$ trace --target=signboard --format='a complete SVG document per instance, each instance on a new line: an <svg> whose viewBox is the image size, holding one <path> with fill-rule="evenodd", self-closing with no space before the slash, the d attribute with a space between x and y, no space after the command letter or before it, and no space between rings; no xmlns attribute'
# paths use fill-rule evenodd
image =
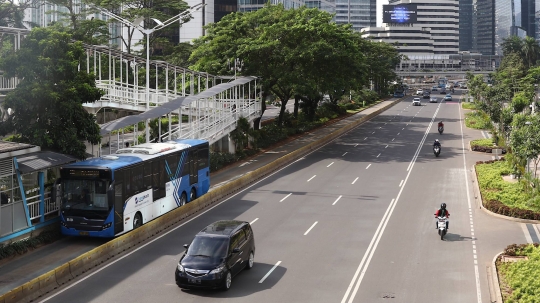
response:
<svg viewBox="0 0 540 303"><path fill-rule="evenodd" d="M404 24L409 23L413 23L417 21L417 4L400 4L398 5L383 5L383 23L399 23Z"/></svg>

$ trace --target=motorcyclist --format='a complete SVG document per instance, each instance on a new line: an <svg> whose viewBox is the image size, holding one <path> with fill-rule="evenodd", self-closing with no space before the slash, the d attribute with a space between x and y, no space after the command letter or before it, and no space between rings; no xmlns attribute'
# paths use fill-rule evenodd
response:
<svg viewBox="0 0 540 303"><path fill-rule="evenodd" d="M433 146L434 147L436 146L441 147L441 145L438 139L435 139L435 143L434 141Z"/></svg>
<svg viewBox="0 0 540 303"><path fill-rule="evenodd" d="M449 222L448 217L449 219L450 214L446 208L446 203L441 203L441 205L439 209L437 210L435 214L434 213L436 220L438 217L442 217L447 219L446 222L446 228L448 231L449 227ZM438 221L436 221L436 229L438 229Z"/></svg>
<svg viewBox="0 0 540 303"><path fill-rule="evenodd" d="M438 121L438 127L443 127L444 129L444 124L441 120L439 123Z"/></svg>

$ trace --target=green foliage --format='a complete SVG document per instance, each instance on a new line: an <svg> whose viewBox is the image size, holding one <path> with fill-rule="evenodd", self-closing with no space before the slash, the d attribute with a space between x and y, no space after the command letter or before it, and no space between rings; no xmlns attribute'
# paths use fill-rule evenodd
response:
<svg viewBox="0 0 540 303"><path fill-rule="evenodd" d="M478 109L477 108L474 102L462 102L461 105L463 109L472 110Z"/></svg>
<svg viewBox="0 0 540 303"><path fill-rule="evenodd" d="M492 147L493 145L493 139L489 138L487 139L482 139L472 140L470 144L472 146L481 146Z"/></svg>
<svg viewBox="0 0 540 303"><path fill-rule="evenodd" d="M532 159L535 167L535 172L540 160L538 157L540 154L540 116L536 115L532 116L519 115L515 115L512 123L513 129L510 136L511 145L514 155L522 161L526 161L526 159Z"/></svg>
<svg viewBox="0 0 540 303"><path fill-rule="evenodd" d="M0 260L14 256L23 254L44 244L47 244L55 241L61 238L60 230L58 226L41 232L38 236L32 237L27 238L27 239L0 246Z"/></svg>
<svg viewBox="0 0 540 303"><path fill-rule="evenodd" d="M518 92L513 97L511 105L514 113L519 113L523 111L531 102L532 101L530 97L524 92Z"/></svg>
<svg viewBox="0 0 540 303"><path fill-rule="evenodd" d="M80 158L85 158L85 139L93 144L98 144L101 138L99 129L94 116L83 108L82 103L95 102L104 94L96 88L94 76L78 68L82 61L84 50L79 42L73 43L69 34L58 31L54 28L35 28L23 41L21 49L0 60L0 68L5 71L8 77L15 76L22 80L15 89L7 95L4 104L5 108L10 108L15 112L7 120L0 123L0 135L15 132L19 134L22 142L28 143L51 149Z"/></svg>
<svg viewBox="0 0 540 303"><path fill-rule="evenodd" d="M486 114L481 111L477 110L476 110L472 112L465 113L465 123L467 127L477 129L491 129L491 122L489 118Z"/></svg>
<svg viewBox="0 0 540 303"><path fill-rule="evenodd" d="M500 274L502 284L508 286L511 290L502 292L504 303L531 303L540 301L540 248L537 242L536 244L518 245L512 245L506 248L505 252L518 256L527 256L528 259L515 262L508 262L496 261L497 269Z"/></svg>
<svg viewBox="0 0 540 303"><path fill-rule="evenodd" d="M510 163L506 161L494 161L496 162L475 165L478 177L478 182L482 196L484 201L499 201L505 206L518 209L529 210L536 212L540 212L540 204L534 204L534 201L531 201L532 196L524 191L524 185L521 183L513 183L507 182L502 179L502 175L510 175L514 170Z"/></svg>

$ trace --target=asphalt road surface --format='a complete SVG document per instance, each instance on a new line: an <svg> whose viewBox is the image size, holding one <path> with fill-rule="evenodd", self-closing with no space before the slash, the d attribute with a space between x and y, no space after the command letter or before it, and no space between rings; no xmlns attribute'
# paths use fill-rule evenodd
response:
<svg viewBox="0 0 540 303"><path fill-rule="evenodd" d="M129 254L106 265L44 299L48 302L237 302L381 302L422 303L489 302L489 293L485 280L485 268L478 269L477 250L481 248L475 237L475 209L471 199L462 133L461 110L458 102L428 103L423 101L421 106L412 106L409 98L343 136ZM182 290L175 285L174 269L184 249L182 245L190 242L195 234L208 224L220 219L236 219L252 222L256 245L255 265L252 271L243 271L233 279L232 287L228 292ZM450 230L444 242L438 237L433 214L441 202L446 202L451 215ZM442 141L441 157L434 157L431 146L436 137ZM444 135L438 135L436 124L440 119L446 123Z"/></svg>

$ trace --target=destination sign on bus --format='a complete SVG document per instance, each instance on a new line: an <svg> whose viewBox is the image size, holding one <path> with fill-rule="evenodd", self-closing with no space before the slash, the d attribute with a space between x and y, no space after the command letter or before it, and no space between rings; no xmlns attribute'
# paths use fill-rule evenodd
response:
<svg viewBox="0 0 540 303"><path fill-rule="evenodd" d="M100 179L109 179L110 177L110 171L108 170L100 170L78 169L62 169L61 172L61 176L64 178L79 178Z"/></svg>

